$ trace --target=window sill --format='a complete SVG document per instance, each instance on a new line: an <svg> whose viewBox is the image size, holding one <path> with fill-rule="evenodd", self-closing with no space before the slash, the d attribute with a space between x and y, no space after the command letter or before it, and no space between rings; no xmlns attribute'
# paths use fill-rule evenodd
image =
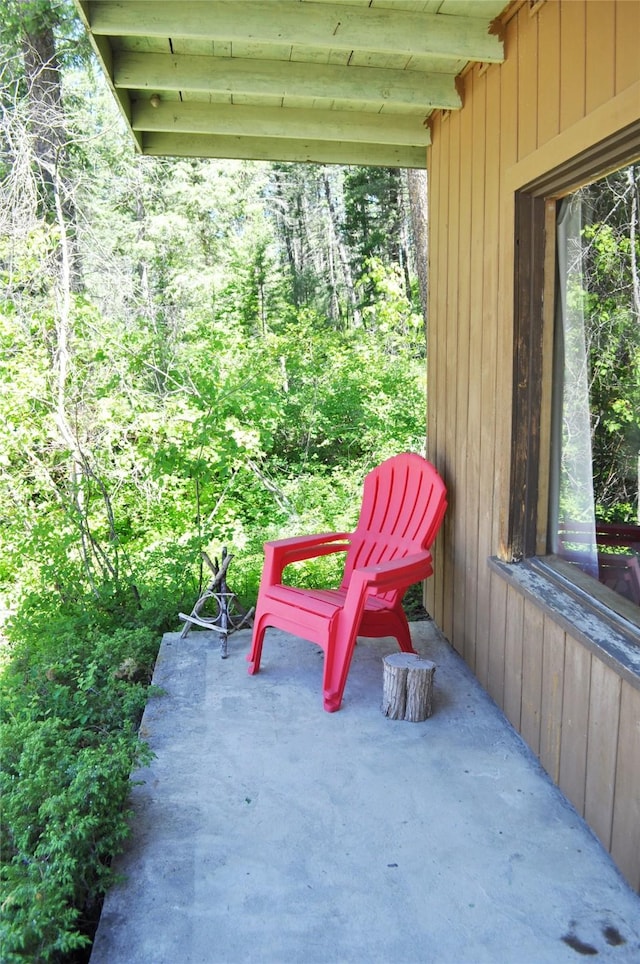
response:
<svg viewBox="0 0 640 964"><path fill-rule="evenodd" d="M631 605L624 613L614 611L603 602L601 592L597 597L588 592L575 577L574 567L570 567L572 580L565 575L567 565L551 557L534 557L518 563L506 563L492 556L488 561L491 569L506 580L512 587L530 599L575 638L579 640L592 652L635 688L640 690L640 612L636 616L637 607Z"/></svg>

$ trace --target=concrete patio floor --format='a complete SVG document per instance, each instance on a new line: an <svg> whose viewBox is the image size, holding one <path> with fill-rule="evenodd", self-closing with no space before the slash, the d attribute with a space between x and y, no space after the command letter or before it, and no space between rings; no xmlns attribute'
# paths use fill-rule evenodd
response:
<svg viewBox="0 0 640 964"><path fill-rule="evenodd" d="M434 716L420 724L389 720L381 713L382 656L397 649L393 640L364 641L357 646L341 711L324 713L321 694L322 653L313 645L273 629L267 632L260 674L248 677L245 658L251 636L247 630L230 637L228 659L221 660L217 637L209 631L164 636L153 681L166 693L149 701L141 730L157 756L151 765L135 775L133 833L117 866L127 879L107 896L90 964L241 964L556 964L590 958L608 962L640 962L640 898L625 883L605 852L432 622L412 623L414 646L436 662Z"/></svg>

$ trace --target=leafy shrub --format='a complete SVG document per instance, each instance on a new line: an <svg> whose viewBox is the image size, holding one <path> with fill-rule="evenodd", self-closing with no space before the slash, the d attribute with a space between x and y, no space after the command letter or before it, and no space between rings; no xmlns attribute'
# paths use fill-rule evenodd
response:
<svg viewBox="0 0 640 964"><path fill-rule="evenodd" d="M3 803L2 824L3 840L0 877L2 916L0 935L1 960L8 962L55 962L91 943L87 932L96 918L101 899L113 876L109 865L128 834L126 805L130 787L129 776L134 767L150 759L150 750L137 738L137 725L149 692L148 683L158 644L149 629L99 629L78 618L52 618L48 628L39 624L32 599L30 611L34 619L27 629L17 620L11 633L21 631L0 680L1 715L0 720L0 792Z"/></svg>

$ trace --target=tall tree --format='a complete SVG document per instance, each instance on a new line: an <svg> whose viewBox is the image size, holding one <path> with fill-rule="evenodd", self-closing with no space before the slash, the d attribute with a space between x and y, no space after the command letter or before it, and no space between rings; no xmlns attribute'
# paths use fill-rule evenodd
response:
<svg viewBox="0 0 640 964"><path fill-rule="evenodd" d="M415 169L406 171L409 204L413 242L413 251L419 286L420 300L425 322L427 318L428 292L428 208L427 175L426 170Z"/></svg>

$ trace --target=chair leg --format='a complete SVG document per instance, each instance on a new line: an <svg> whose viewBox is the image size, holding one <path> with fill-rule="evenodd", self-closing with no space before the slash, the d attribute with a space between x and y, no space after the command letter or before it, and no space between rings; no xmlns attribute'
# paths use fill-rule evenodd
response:
<svg viewBox="0 0 640 964"><path fill-rule="evenodd" d="M395 625L393 630L393 634L396 638L401 651L409 653L415 653L411 639L409 625L404 610L400 607L395 613Z"/></svg>
<svg viewBox="0 0 640 964"><path fill-rule="evenodd" d="M249 654L247 654L246 659L249 665L248 670L249 675L254 675L259 671L264 637L267 626L267 615L263 613L255 617L252 639L252 646Z"/></svg>
<svg viewBox="0 0 640 964"><path fill-rule="evenodd" d="M324 709L329 712L335 712L340 708L353 654L356 644L359 625L351 622L352 629L341 633L339 627L335 634L335 638L329 642L326 652L323 685ZM412 644L409 626L404 610L400 609L394 612L395 618L393 625L389 627L389 634L397 639L399 647L403 652L412 653L416 652Z"/></svg>
<svg viewBox="0 0 640 964"><path fill-rule="evenodd" d="M338 631L333 641L329 643L325 655L325 665L323 679L323 699L324 709L328 712L336 712L340 707L357 637L357 624L343 634Z"/></svg>

